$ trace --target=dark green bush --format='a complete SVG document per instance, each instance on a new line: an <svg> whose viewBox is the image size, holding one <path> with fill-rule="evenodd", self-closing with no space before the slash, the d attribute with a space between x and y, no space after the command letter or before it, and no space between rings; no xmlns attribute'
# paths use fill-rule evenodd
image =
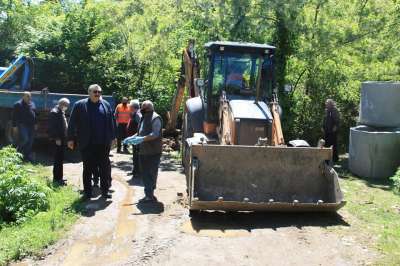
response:
<svg viewBox="0 0 400 266"><path fill-rule="evenodd" d="M46 210L48 207L48 202L46 194L47 187L36 182L30 177L26 168L22 163L21 155L12 147L6 147L0 150L0 223L21 222L40 211Z"/></svg>

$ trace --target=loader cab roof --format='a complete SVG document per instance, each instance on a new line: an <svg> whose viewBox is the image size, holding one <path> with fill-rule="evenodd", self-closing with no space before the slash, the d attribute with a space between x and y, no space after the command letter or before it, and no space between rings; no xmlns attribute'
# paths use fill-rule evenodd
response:
<svg viewBox="0 0 400 266"><path fill-rule="evenodd" d="M236 52L259 53L272 53L276 48L276 47L266 44L251 43L245 42L241 42L221 41L215 41L213 42L209 42L204 45L205 48L213 52L220 51Z"/></svg>

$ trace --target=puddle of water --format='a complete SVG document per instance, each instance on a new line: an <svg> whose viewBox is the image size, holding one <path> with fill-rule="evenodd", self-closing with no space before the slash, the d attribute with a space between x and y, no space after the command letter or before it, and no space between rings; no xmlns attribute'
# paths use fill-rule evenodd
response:
<svg viewBox="0 0 400 266"><path fill-rule="evenodd" d="M75 241L74 244L68 249L66 259L61 263L66 266L87 265L105 265L114 264L128 258L132 251L131 248L131 240L136 230L136 224L134 218L131 214L133 213L133 206L132 202L134 195L133 189L123 179L114 176L114 180L120 183L126 190L125 197L119 204L119 212L114 230L106 233L99 237L95 237L82 241Z"/></svg>
<svg viewBox="0 0 400 266"><path fill-rule="evenodd" d="M121 204L120 210L117 222L116 231L116 239L125 238L134 234L136 230L136 224L134 219L133 221L133 217L131 214L134 212L133 207L132 200L133 202L134 193L133 189L129 187L125 181L118 178L118 181L126 187L127 191L126 195L124 199Z"/></svg>

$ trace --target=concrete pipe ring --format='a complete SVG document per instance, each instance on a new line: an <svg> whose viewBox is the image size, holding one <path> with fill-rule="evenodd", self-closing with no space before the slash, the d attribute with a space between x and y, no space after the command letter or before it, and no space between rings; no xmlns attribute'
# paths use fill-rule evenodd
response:
<svg viewBox="0 0 400 266"><path fill-rule="evenodd" d="M369 82L363 82L361 86L360 118L360 124L375 127L400 127L400 82L375 82L371 81Z"/></svg>
<svg viewBox="0 0 400 266"><path fill-rule="evenodd" d="M379 130L366 126L359 126L350 128L349 157L349 168L352 173L358 176L368 178L387 178L394 175L396 170L400 165L400 128L394 129Z"/></svg>

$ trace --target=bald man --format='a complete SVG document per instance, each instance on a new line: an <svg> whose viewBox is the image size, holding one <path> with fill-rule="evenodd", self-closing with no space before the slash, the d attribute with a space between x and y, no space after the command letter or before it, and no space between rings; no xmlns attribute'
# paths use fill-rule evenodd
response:
<svg viewBox="0 0 400 266"><path fill-rule="evenodd" d="M18 101L14 104L13 113L13 120L12 118L14 136L18 133L17 149L23 156L24 160L32 162L31 152L34 139L34 133L36 121L36 116L34 108L34 104L31 99L32 98L31 93L26 91L23 95L22 99Z"/></svg>

